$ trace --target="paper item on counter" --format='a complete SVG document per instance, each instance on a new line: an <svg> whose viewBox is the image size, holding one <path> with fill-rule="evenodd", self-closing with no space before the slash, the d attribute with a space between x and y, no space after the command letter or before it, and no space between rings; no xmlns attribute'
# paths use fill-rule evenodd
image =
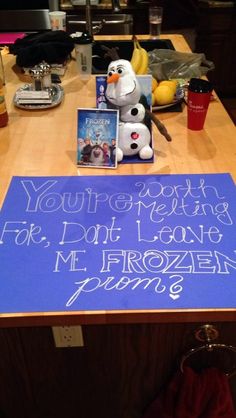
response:
<svg viewBox="0 0 236 418"><path fill-rule="evenodd" d="M78 125L77 130L77 165L80 167L87 167L85 166L100 168L117 168L117 157L118 133L118 125L119 117L117 109L107 109L79 108L78 111L77 121Z"/></svg>
<svg viewBox="0 0 236 418"><path fill-rule="evenodd" d="M17 100L19 104L39 104L52 103L52 99L51 94L47 91L39 90L41 91L29 90L22 90L17 92L16 96L16 100Z"/></svg>
<svg viewBox="0 0 236 418"><path fill-rule="evenodd" d="M20 38L20 39L24 37L26 34L22 32L15 32L13 33L1 33L0 36L0 43L1 45L5 45L14 44L15 41Z"/></svg>
<svg viewBox="0 0 236 418"><path fill-rule="evenodd" d="M41 313L46 319L53 311L65 316L70 311L77 315L92 311L97 318L103 318L118 310L124 313L142 311L163 315L168 311L177 317L180 312L200 311L205 313L235 311L236 282L235 278L236 266L235 242L236 230L236 186L230 174L158 174L156 169L152 173L143 175L97 175L57 176L13 177L1 209L0 224L0 237L1 247L0 314L18 314L24 319L23 313Z"/></svg>

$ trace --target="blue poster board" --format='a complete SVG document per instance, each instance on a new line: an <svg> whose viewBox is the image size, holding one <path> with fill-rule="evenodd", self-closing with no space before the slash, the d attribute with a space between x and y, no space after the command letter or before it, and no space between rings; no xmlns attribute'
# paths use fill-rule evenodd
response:
<svg viewBox="0 0 236 418"><path fill-rule="evenodd" d="M210 174L206 175L178 175L51 177L13 177L0 216L0 313L105 310L232 308L236 308L236 188L229 174Z"/></svg>

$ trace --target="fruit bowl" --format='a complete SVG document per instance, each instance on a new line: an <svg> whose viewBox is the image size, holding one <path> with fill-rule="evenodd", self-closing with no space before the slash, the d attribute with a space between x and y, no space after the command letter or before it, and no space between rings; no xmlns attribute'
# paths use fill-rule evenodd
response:
<svg viewBox="0 0 236 418"><path fill-rule="evenodd" d="M156 111L163 110L167 108L169 108L178 104L182 102L184 98L185 94L185 91L183 87L178 87L173 102L163 105L156 105L152 106L152 111Z"/></svg>
<svg viewBox="0 0 236 418"><path fill-rule="evenodd" d="M119 58L128 60L130 61L132 56L133 50L134 45L132 40L118 40L120 41L113 40L108 41L95 41L92 48L92 53L93 57L92 64L92 74L102 74L106 73L109 63L116 58L112 58L112 51L118 54ZM170 49L174 50L172 42L168 39L152 39L148 40L143 40L139 41L141 46L148 51L155 49Z"/></svg>

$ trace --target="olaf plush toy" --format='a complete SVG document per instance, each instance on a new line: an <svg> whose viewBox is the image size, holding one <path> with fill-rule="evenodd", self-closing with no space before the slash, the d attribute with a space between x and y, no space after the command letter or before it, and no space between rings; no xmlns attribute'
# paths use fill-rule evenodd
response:
<svg viewBox="0 0 236 418"><path fill-rule="evenodd" d="M150 159L153 155L153 151L150 146L151 136L149 129L143 122L145 115L145 107L139 102L141 95L140 86L137 79L130 62L126 60L120 59L110 63L108 68L106 96L107 100L114 105L119 108L120 117L119 130L119 146L117 149L117 160L121 161L124 156L132 156L138 154L141 159Z"/></svg>

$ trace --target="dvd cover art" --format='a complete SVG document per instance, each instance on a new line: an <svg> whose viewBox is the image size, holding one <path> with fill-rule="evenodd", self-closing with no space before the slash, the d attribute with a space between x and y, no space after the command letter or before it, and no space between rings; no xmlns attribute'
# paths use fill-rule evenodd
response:
<svg viewBox="0 0 236 418"><path fill-rule="evenodd" d="M78 113L77 158L77 166L89 166L99 168L117 168L117 163L116 151L118 135L118 121L119 119L118 110L114 109L85 109L79 108Z"/></svg>

